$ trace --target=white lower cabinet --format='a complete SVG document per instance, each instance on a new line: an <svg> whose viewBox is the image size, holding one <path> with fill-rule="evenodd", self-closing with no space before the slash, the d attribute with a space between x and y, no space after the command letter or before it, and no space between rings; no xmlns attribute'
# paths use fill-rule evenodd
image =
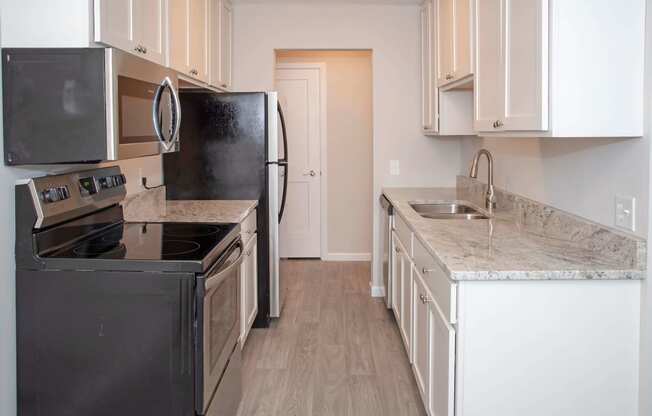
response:
<svg viewBox="0 0 652 416"><path fill-rule="evenodd" d="M427 291L422 277L415 267L412 272L414 277L413 300L413 367L416 380L423 402L427 407L430 402L430 380L431 376L430 371L431 354L430 341L430 326L431 314L429 309Z"/></svg>
<svg viewBox="0 0 652 416"><path fill-rule="evenodd" d="M393 233L394 243L392 281L396 284L392 299L396 319L425 409L430 416L516 416L637 415L641 282L624 280L522 281L451 281L434 257L400 219ZM601 400L579 400L593 397Z"/></svg>
<svg viewBox="0 0 652 416"><path fill-rule="evenodd" d="M241 267L240 296L240 309L241 313L240 318L240 342L243 348L250 330L256 318L258 311L258 263L257 251L256 214L255 210L241 223L241 234L244 246L243 253L243 262Z"/></svg>
<svg viewBox="0 0 652 416"><path fill-rule="evenodd" d="M412 293L413 287L412 264L411 260L408 255L403 253L401 278L402 280L402 305L403 311L400 323L400 331L411 363L413 358L412 353Z"/></svg>

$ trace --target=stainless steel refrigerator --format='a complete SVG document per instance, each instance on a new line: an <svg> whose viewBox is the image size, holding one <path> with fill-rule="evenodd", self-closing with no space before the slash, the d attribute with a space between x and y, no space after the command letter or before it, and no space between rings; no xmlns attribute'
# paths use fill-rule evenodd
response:
<svg viewBox="0 0 652 416"><path fill-rule="evenodd" d="M173 200L258 200L258 316L254 326L263 327L268 325L270 318L279 317L283 302L283 291L279 267L279 223L282 219L286 197L287 175L287 139L283 115L275 92L257 93L219 93L203 90L183 90L179 93L183 117L180 133L180 152L164 155L163 161L167 198Z"/></svg>

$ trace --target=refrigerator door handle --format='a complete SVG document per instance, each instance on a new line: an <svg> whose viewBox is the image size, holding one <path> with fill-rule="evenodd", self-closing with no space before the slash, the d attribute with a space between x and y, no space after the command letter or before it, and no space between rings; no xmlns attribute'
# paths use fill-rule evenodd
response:
<svg viewBox="0 0 652 416"><path fill-rule="evenodd" d="M288 155L288 149L287 132L284 114L282 108L280 104L278 104L277 109L281 125L283 139L284 157L278 160L278 165L284 169L283 180L283 193L281 199L281 203L278 222L281 223L283 216L286 204L287 196L288 176L289 172Z"/></svg>

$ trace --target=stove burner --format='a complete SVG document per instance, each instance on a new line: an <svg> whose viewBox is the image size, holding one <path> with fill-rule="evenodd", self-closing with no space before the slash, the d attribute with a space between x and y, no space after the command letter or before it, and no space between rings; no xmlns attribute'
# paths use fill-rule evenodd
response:
<svg viewBox="0 0 652 416"><path fill-rule="evenodd" d="M176 256L186 254L193 252L197 250L201 247L199 243L191 241L177 240L163 240L162 255L167 256Z"/></svg>
<svg viewBox="0 0 652 416"><path fill-rule="evenodd" d="M73 249L74 254L78 256L84 257L102 255L110 254L119 252L123 252L126 249L124 245L119 243L119 239L118 242L99 243L93 243L85 244L79 247Z"/></svg>
<svg viewBox="0 0 652 416"><path fill-rule="evenodd" d="M184 238L197 237L204 237L216 234L220 232L220 226L197 224L174 224L174 226L164 227L164 235L172 237L180 237Z"/></svg>

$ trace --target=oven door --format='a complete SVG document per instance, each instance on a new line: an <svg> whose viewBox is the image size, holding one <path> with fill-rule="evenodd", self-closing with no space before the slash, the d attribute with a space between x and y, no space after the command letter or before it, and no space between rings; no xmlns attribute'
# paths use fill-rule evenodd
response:
<svg viewBox="0 0 652 416"><path fill-rule="evenodd" d="M109 114L108 124L113 127L112 135L117 159L125 159L178 151L179 147L179 134L181 119L181 107L178 94L178 76L170 69L114 49L109 49L110 57L107 61L111 71L112 93L113 100Z"/></svg>
<svg viewBox="0 0 652 416"><path fill-rule="evenodd" d="M206 414L219 384L230 382L221 378L234 375L224 371L238 342L240 323L240 274L243 257L242 241L238 239L227 252L206 275L198 279L197 302L197 327L198 331L196 348L197 352L196 379L196 392L197 396L196 407L197 413L202 415Z"/></svg>

